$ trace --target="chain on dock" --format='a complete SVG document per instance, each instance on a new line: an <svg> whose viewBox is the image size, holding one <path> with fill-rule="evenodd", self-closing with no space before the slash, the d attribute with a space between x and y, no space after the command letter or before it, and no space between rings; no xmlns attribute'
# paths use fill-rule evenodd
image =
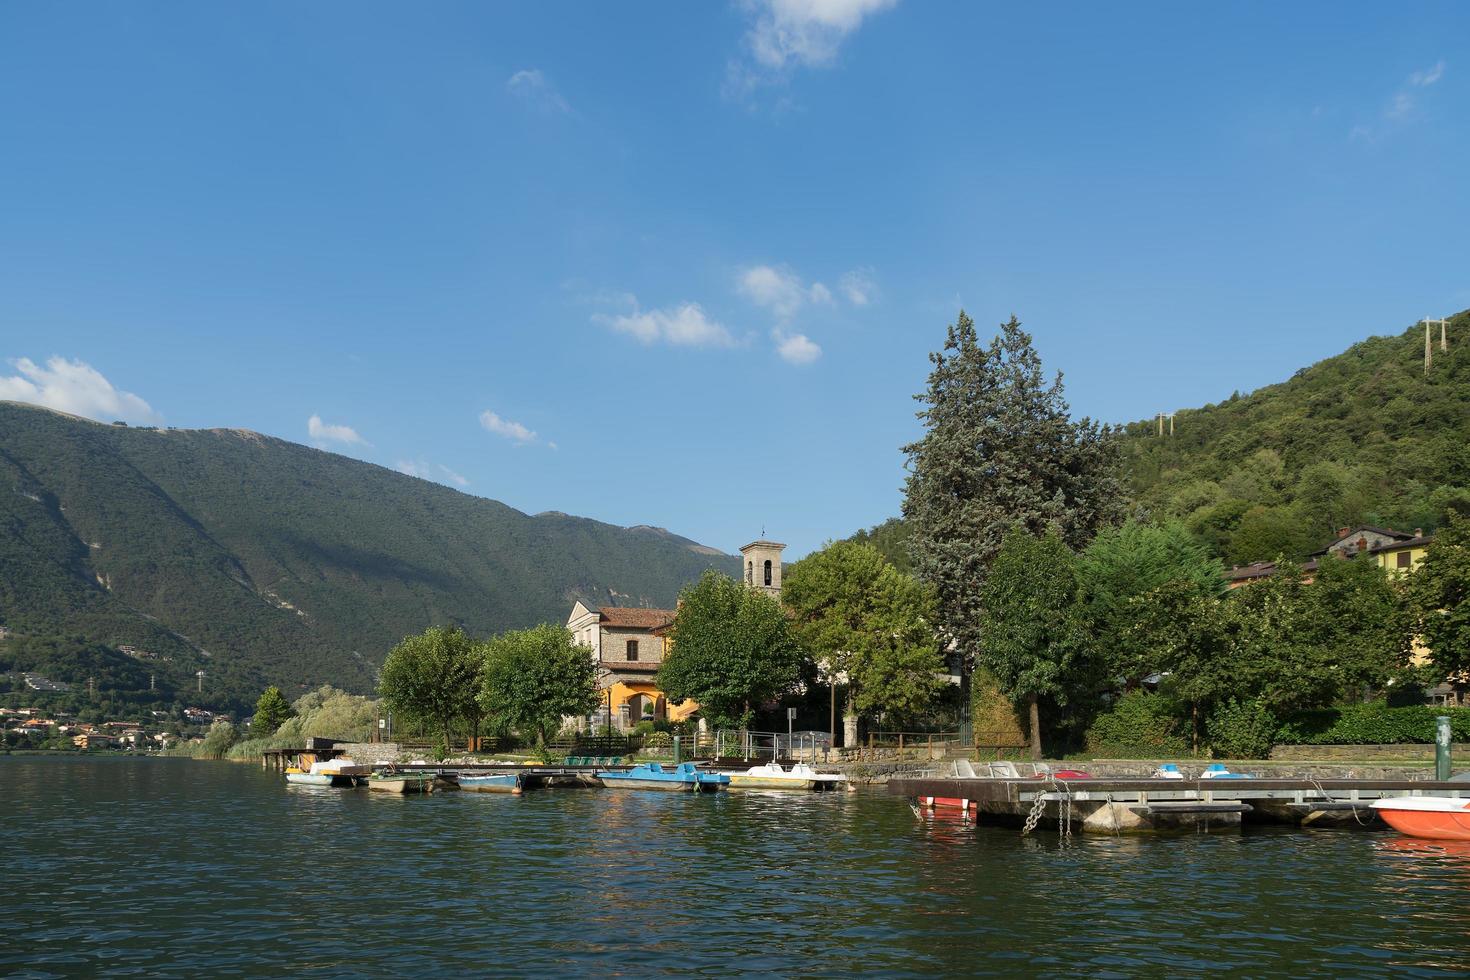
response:
<svg viewBox="0 0 1470 980"><path fill-rule="evenodd" d="M1045 793L1038 793L1034 801L1032 808L1025 821L1021 833L1023 837L1029 835L1035 828L1041 818L1045 803Z"/></svg>

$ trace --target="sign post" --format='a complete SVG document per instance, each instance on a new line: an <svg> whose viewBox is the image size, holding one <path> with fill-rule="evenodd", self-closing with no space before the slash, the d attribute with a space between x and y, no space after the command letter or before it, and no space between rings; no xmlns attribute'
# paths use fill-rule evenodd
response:
<svg viewBox="0 0 1470 980"><path fill-rule="evenodd" d="M1435 762L1436 779L1441 781L1450 779L1451 774L1451 742L1452 738L1451 721L1448 716L1440 715L1436 719Z"/></svg>

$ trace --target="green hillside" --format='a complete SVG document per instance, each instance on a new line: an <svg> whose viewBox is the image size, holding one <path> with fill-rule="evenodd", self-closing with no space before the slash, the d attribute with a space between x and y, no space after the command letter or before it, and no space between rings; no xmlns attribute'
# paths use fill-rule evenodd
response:
<svg viewBox="0 0 1470 980"><path fill-rule="evenodd" d="M711 565L734 574L736 559L654 527L624 528L562 514L530 516L498 503L348 458L242 430L162 430L99 424L30 406L0 402L0 621L24 635L73 635L114 646L129 645L152 655L149 667L169 675L170 686L189 687L198 668L208 671L207 688L246 699L271 682L290 692L327 682L364 691L390 645L432 623L453 623L479 634L564 618L574 597L610 604L671 604L680 588Z"/></svg>
<svg viewBox="0 0 1470 980"><path fill-rule="evenodd" d="M1428 531L1441 524L1448 509L1470 512L1470 311L1449 319L1449 351L1439 351L1436 330L1431 372L1424 374L1424 328L1418 324L1397 335L1371 338L1297 373L1288 380L1212 405L1175 413L1173 435L1159 436L1155 420L1134 422L1121 429L1125 470L1134 503L1154 518L1181 520L1226 563L1241 564L1288 555L1302 557L1328 544L1337 528L1361 522ZM906 529L896 518L857 534L906 566Z"/></svg>
<svg viewBox="0 0 1470 980"><path fill-rule="evenodd" d="M1284 554L1302 555L1326 546L1337 528L1362 522L1408 529L1437 527L1448 508L1470 509L1470 313L1461 313L1449 321L1450 350L1439 351L1437 330L1432 370L1425 376L1423 326L1415 326L1398 335L1371 338L1295 374L1290 380L1212 405L1176 412L1173 436L1159 436L1154 421L1134 422L1125 428L1126 471L1136 500L1155 516L1180 518L1228 562L1240 564Z"/></svg>

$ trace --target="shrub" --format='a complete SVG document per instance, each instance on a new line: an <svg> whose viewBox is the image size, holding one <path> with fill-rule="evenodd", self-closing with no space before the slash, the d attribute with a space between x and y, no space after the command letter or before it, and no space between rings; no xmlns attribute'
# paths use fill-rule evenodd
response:
<svg viewBox="0 0 1470 980"><path fill-rule="evenodd" d="M647 736L652 734L656 731L655 724L652 720L644 720L637 723L633 729L633 734L640 736Z"/></svg>
<svg viewBox="0 0 1470 980"><path fill-rule="evenodd" d="M1207 728L1209 741L1214 755L1221 757L1247 759L1265 758L1273 745L1277 727L1276 721L1261 702L1253 700L1241 702L1233 699L1218 707L1209 718Z"/></svg>
<svg viewBox="0 0 1470 980"><path fill-rule="evenodd" d="M1284 720L1276 734L1278 744L1318 745L1329 744L1428 744L1434 741L1437 715L1449 715L1455 741L1470 741L1470 708L1444 709L1421 705L1391 707L1381 702L1369 702L1294 713Z"/></svg>
<svg viewBox="0 0 1470 980"><path fill-rule="evenodd" d="M1181 722L1177 703L1162 695L1135 690L1126 694L1116 702L1112 709L1096 717L1086 733L1086 741L1089 752L1107 752L1115 754L1170 755L1182 754L1188 750L1187 738L1181 733Z"/></svg>
<svg viewBox="0 0 1470 980"><path fill-rule="evenodd" d="M204 739L199 752L200 757L210 759L222 759L238 739L238 733L234 725L228 721L216 720L212 725Z"/></svg>

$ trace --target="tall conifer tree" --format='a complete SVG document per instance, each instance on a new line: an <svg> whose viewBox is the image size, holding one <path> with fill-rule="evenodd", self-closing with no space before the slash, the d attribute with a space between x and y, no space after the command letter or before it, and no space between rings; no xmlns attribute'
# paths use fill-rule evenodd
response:
<svg viewBox="0 0 1470 980"><path fill-rule="evenodd" d="M902 513L912 530L910 548L917 574L936 587L941 624L967 663L980 650L983 614L981 589L1007 532L1018 525L1035 536L1052 531L1072 550L1084 548L1100 528L1121 521L1125 508L1124 490L1118 476L1119 454L1111 429L1086 418L1072 420L1059 373L1048 383L1030 338L1013 315L988 346L979 342L973 321L962 311L948 332L943 351L932 354L928 389L916 397L925 407L917 414L926 431L920 440L905 447L910 470Z"/></svg>

